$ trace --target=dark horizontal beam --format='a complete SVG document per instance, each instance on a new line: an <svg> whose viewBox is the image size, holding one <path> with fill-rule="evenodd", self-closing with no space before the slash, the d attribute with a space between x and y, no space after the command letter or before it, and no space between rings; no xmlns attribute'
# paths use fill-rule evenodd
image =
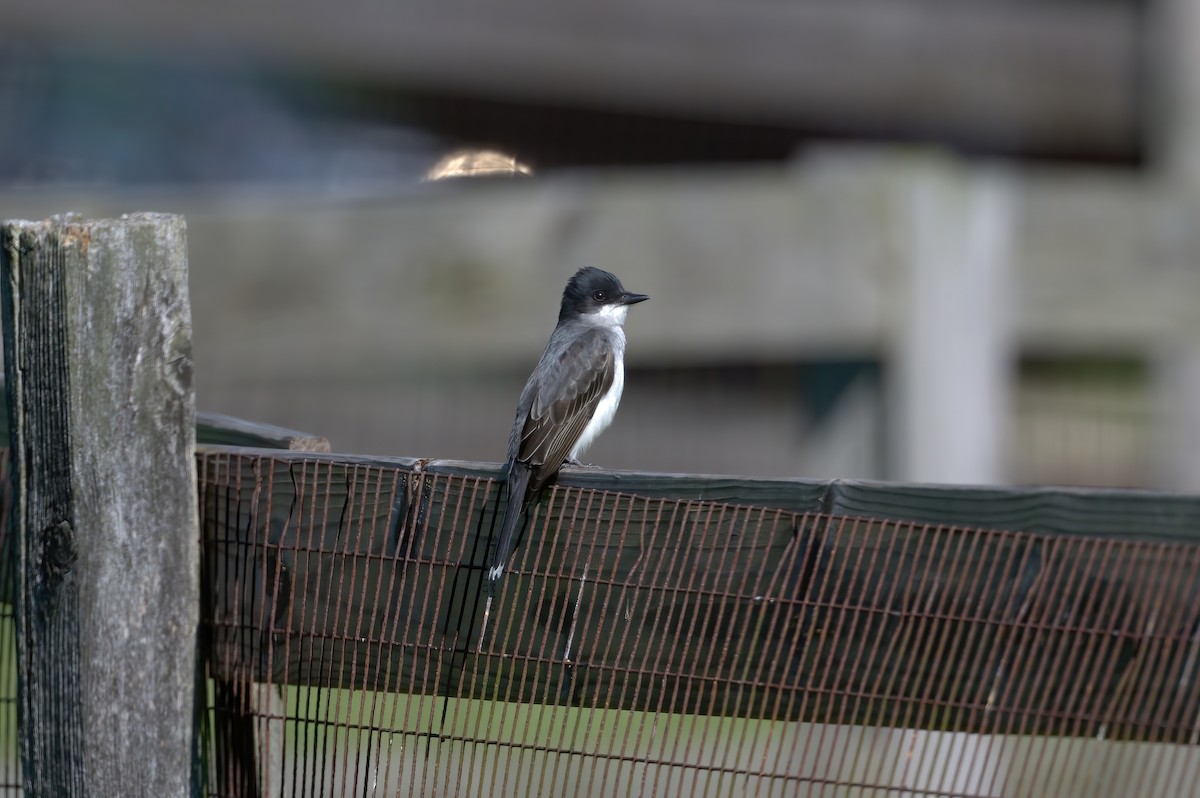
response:
<svg viewBox="0 0 1200 798"><path fill-rule="evenodd" d="M565 467L556 482L560 486L621 493L653 498L694 500L779 508L798 513L817 513L987 529L1112 538L1131 541L1200 543L1200 496L1132 489L1042 486L975 486L895 483L858 480L657 473ZM295 454L295 460L422 469L427 474L493 479L500 475L500 464L446 460L332 454L316 458ZM205 449L209 454L256 453L252 451L217 447Z"/></svg>
<svg viewBox="0 0 1200 798"><path fill-rule="evenodd" d="M235 417L215 413L197 412L197 445L218 445L288 450L302 452L331 452L330 443L326 438L281 427L243 420Z"/></svg>
<svg viewBox="0 0 1200 798"><path fill-rule="evenodd" d="M782 4L683 3L631 4L558 3L535 0L507 4L418 2L395 5L360 2L337 4L266 2L247 5L173 5L167 14L152 0L118 0L100 5L78 0L48 4L26 0L8 0L4 15L7 29L69 42L75 36L94 48L114 39L135 46L238 54L328 75L389 83L423 93L784 127L850 135L929 136L1004 151L1100 157L1126 156L1140 148L1143 84L1141 4L1114 0L1083 3L964 3L953 0L860 0L850 3L798 0Z"/></svg>
<svg viewBox="0 0 1200 798"><path fill-rule="evenodd" d="M496 516L503 508L494 465L210 448L199 459L210 673L222 679L578 706L972 732L1168 740L1188 740L1200 711L1200 684L1188 676L1200 617L1200 547L1195 523L1197 500L1122 491L957 491L942 488L571 471L540 501L503 585L489 606L481 586ZM903 514L966 516L976 504L990 518L1028 519L1059 535L893 520ZM414 733L442 733L436 718L426 718Z"/></svg>

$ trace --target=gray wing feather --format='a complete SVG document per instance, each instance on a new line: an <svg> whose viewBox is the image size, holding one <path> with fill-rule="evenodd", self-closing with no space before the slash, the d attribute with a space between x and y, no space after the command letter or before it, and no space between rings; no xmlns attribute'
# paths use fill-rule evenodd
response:
<svg viewBox="0 0 1200 798"><path fill-rule="evenodd" d="M534 491L557 472L591 419L600 400L612 385L614 374L614 352L609 336L599 329L579 336L565 348L549 347L542 358L556 361L556 367L548 370L539 368L539 372L552 374L552 378L534 386L530 401L521 404L528 409L521 431L516 459L528 464L532 471L530 491Z"/></svg>

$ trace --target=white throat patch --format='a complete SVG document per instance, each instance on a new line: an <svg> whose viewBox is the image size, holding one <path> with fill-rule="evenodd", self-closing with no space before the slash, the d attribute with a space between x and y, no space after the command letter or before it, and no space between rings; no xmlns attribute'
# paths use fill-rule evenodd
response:
<svg viewBox="0 0 1200 798"><path fill-rule="evenodd" d="M627 315L629 307L623 304L604 304L593 313L585 314L584 318L600 326L610 327L623 325Z"/></svg>

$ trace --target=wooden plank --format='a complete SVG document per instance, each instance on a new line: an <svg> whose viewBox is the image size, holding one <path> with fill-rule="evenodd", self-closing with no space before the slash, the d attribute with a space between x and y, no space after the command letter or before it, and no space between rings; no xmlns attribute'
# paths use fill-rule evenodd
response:
<svg viewBox="0 0 1200 798"><path fill-rule="evenodd" d="M515 701L928 729L1140 738L1147 717L1164 718L1156 739L1186 740L1200 710L1200 685L1186 677L1200 622L1200 539L1152 544L1120 532L1034 534L639 495L636 475L573 470L562 482L587 478L590 488L558 486L544 498L493 606L481 641L484 599L480 584L496 513L501 512L494 467L475 464L239 453L232 449L201 456L206 578L214 597L205 617L213 632L213 668L231 679ZM1053 524L1096 517L1087 500L1108 501L1122 492L1059 491L1067 503L1031 504L1024 517ZM857 485L872 508L894 514L893 487ZM1132 518L1151 495L1130 493L1111 511ZM932 513L934 488L914 491L916 510ZM961 514L972 498L964 489L943 489ZM664 493L669 476L643 476L642 485ZM697 490L704 479L676 477L682 494ZM779 501L788 482L765 481ZM721 491L754 480L726 480ZM623 492L595 489L606 480Z"/></svg>
<svg viewBox="0 0 1200 798"><path fill-rule="evenodd" d="M952 0L858 0L853 3L794 0L786 4L669 3L598 5L527 0L495 8L485 4L419 2L399 8L355 1L337 8L266 1L244 9L179 7L169 18L157 13L152 0L122 0L99 7L77 0L52 12L35 0L8 0L5 17L16 27L69 36L83 29L156 42L239 50L300 68L399 85L419 92L623 111L660 116L726 120L850 136L942 137L959 145L1078 157L1127 158L1137 153L1141 136L1139 12L1135 4L1122 2L1052 4L962 3Z"/></svg>
<svg viewBox="0 0 1200 798"><path fill-rule="evenodd" d="M470 440L486 441L511 420L511 404L548 332L569 266L596 258L591 241L605 241L602 257L609 266L653 262L639 277L639 289L672 300L630 319L630 367L837 358L889 358L909 306L900 246L913 181L946 163L907 152L823 151L787 170L758 168L615 174L594 182L572 180L570 205L555 200L565 188L555 178L494 186L487 192L450 192L361 202L350 211L332 202L295 204L290 196L265 197L252 214L232 214L218 197L171 196L171 205L188 211L191 254L207 268L193 276L193 306L208 319L196 349L198 370L209 375L207 393L235 403L250 379L280 401L301 390L331 407L364 395L452 403L466 408L454 425L463 431L459 450L470 453ZM1014 186L1014 333L1024 354L1144 356L1188 330L1199 285L1200 226L1190 224L1193 209L1139 174L1099 170L1029 170ZM344 450L438 451L431 442L413 447L414 429L396 425L392 402L375 399L336 442ZM247 309L229 301L229 291L249 291L259 283L289 285L301 280L316 287L281 306ZM336 257L355 261L365 290L331 308L329 293L349 290L326 267ZM119 197L50 194L27 201L42 208L83 203L99 212L120 207ZM430 280L443 261L472 263L479 290L465 297L454 280ZM309 320L316 314L329 326L354 331L350 353ZM247 339L271 342L271 360L256 357ZM593 232L578 241L566 233L583 217ZM566 242L550 256L536 243L556 235ZM397 373L381 383L377 364L396 363ZM1154 253L1155 280L1145 280L1145 253ZM495 231L484 239L464 233L475 228ZM492 297L504 297L506 312L496 314ZM415 264L413 269L393 269L396 257ZM729 280L730 262L739 262L738 280ZM415 375L437 376L430 384Z"/></svg>
<svg viewBox="0 0 1200 798"><path fill-rule="evenodd" d="M1189 495L1136 490L1051 487L1019 487L1013 488L934 485L909 485L848 480L835 482L829 510L838 514L982 528L1031 531L1049 535L1073 535L1153 542L1200 542L1200 499Z"/></svg>
<svg viewBox="0 0 1200 798"><path fill-rule="evenodd" d="M277 426L249 421L222 414L198 412L196 436L198 445L222 445L264 448L275 448L295 451L314 452L331 452L331 446L326 438Z"/></svg>
<svg viewBox="0 0 1200 798"><path fill-rule="evenodd" d="M830 482L791 478L755 478L721 475L638 472L567 466L561 470L557 482L560 486L627 493L654 498L690 499L774 507L800 512L818 511L828 499ZM498 478L502 467L496 464L448 460L428 460L424 470L454 476Z"/></svg>
<svg viewBox="0 0 1200 798"><path fill-rule="evenodd" d="M194 756L196 637L199 597L190 311L187 299L186 234L182 217L146 214L94 222L64 216L44 222L8 222L3 227L2 277L6 379L12 447L16 456L13 527L17 536L17 617L23 775L28 793L42 795L190 795Z"/></svg>
<svg viewBox="0 0 1200 798"><path fill-rule="evenodd" d="M1082 535L1150 542L1200 542L1200 498L1186 494L1127 489L1038 486L978 486L914 484L857 480L812 480L796 478L764 478L721 475L654 473L567 467L561 470L557 485L636 495L651 498L685 499L778 508L797 513L822 512L841 515L989 529L1031 531L1051 535ZM345 463L366 466L395 467L453 476L492 479L499 477L501 466L495 463L334 454L295 455L295 462ZM229 447L211 447L205 450L213 456L237 454L272 457L280 452Z"/></svg>
<svg viewBox="0 0 1200 798"><path fill-rule="evenodd" d="M245 667L255 680L308 684L340 684L363 679L375 689L436 692L456 652L464 653L476 640L453 639L455 613L478 609L463 577L481 572L486 558L494 485L490 480L330 462L289 463L231 456L206 458L202 479L205 514L205 553L210 582L221 592L214 600L215 657L229 673ZM634 564L644 553L677 549L704 509L677 514L672 524L652 523L632 505L631 523L642 524L639 540L595 550L597 574ZM566 645L568 631L562 624L572 595L568 563L580 554L569 545L535 547L532 542L524 551L542 551L538 565L550 570L554 594L543 607L546 617L526 618L531 628L559 630L551 649ZM794 535L790 514L768 509L769 520L757 520L757 526L774 530L775 543L760 539L746 549L763 557L773 549L786 548ZM576 522L580 507L549 503L545 523L554 526ZM527 694L537 677L532 674L513 685L498 681L495 688ZM495 615L496 623L508 623L508 605L502 596ZM717 558L717 552L696 552L688 558L699 564ZM255 630L268 622L278 633L268 638ZM680 606L693 604L690 591L673 598ZM523 577L510 581L516 596L524 589ZM525 639L528 646L546 646L543 636ZM573 689L582 691L589 682L580 680ZM740 529L743 519L729 521Z"/></svg>

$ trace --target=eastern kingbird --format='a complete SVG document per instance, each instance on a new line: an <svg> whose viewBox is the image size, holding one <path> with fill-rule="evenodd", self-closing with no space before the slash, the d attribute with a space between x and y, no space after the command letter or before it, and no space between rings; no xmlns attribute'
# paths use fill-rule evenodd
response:
<svg viewBox="0 0 1200 798"><path fill-rule="evenodd" d="M507 452L508 503L501 526L500 537L488 575L493 588L502 577L514 545L514 534L520 517L544 485L555 476L564 462L578 463L578 457L612 421L623 391L625 336L622 326L630 305L647 300L649 296L628 292L613 274L593 267L584 267L569 280L563 294L557 325L519 400Z"/></svg>

